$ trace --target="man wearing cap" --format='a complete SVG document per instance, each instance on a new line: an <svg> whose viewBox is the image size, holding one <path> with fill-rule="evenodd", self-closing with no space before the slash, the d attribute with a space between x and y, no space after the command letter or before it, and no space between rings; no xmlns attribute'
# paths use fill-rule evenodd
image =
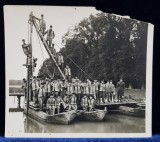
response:
<svg viewBox="0 0 160 142"><path fill-rule="evenodd" d="M26 102L27 94L27 81L24 77L23 80L22 89L24 90L25 94L25 100Z"/></svg>
<svg viewBox="0 0 160 142"><path fill-rule="evenodd" d="M72 96L74 89L73 91L73 87L72 83L69 83L68 81L67 86L67 90L66 94L70 97Z"/></svg>
<svg viewBox="0 0 160 142"><path fill-rule="evenodd" d="M122 97L124 94L125 86L125 82L124 84L122 77L119 82L118 82L116 87L117 89L117 95L118 101L122 101Z"/></svg>
<svg viewBox="0 0 160 142"><path fill-rule="evenodd" d="M88 111L88 99L85 94L83 98L82 96L81 103L81 105L84 111Z"/></svg>
<svg viewBox="0 0 160 142"><path fill-rule="evenodd" d="M66 78L68 81L69 83L71 80L71 70L67 64L65 70L64 68L64 73Z"/></svg>
<svg viewBox="0 0 160 142"><path fill-rule="evenodd" d="M44 86L45 90L44 103L45 106L47 102L47 101L50 96L51 90L51 85L49 81L49 78L46 78L46 82Z"/></svg>
<svg viewBox="0 0 160 142"><path fill-rule="evenodd" d="M56 56L56 51L54 45L54 44L53 42L51 48L50 46L51 53L52 53L55 58Z"/></svg>
<svg viewBox="0 0 160 142"><path fill-rule="evenodd" d="M34 16L34 18L35 18L40 21L39 22L40 32L42 33L43 37L46 29L46 23L44 19L44 15L42 14L41 13L41 18L40 19Z"/></svg>
<svg viewBox="0 0 160 142"><path fill-rule="evenodd" d="M61 104L63 101L61 97L59 96L58 95L56 99L55 97L56 103L57 113L60 113L60 108Z"/></svg>
<svg viewBox="0 0 160 142"><path fill-rule="evenodd" d="M44 19L44 15L42 13L41 15L41 19L39 20L40 30L40 32L41 30L43 37L46 29L46 23Z"/></svg>
<svg viewBox="0 0 160 142"><path fill-rule="evenodd" d="M109 87L110 101L113 102L115 101L115 87L113 83L112 84L112 80L110 80Z"/></svg>
<svg viewBox="0 0 160 142"><path fill-rule="evenodd" d="M71 106L69 96L67 95L65 95L63 99L64 104L65 108L65 109L70 110L71 110Z"/></svg>
<svg viewBox="0 0 160 142"><path fill-rule="evenodd" d="M105 86L104 81L101 81L100 85L99 94L99 103L105 103L104 100Z"/></svg>
<svg viewBox="0 0 160 142"><path fill-rule="evenodd" d="M96 87L94 82L92 82L90 88L90 96L91 94L93 98L94 97L96 100Z"/></svg>
<svg viewBox="0 0 160 142"><path fill-rule="evenodd" d="M60 94L61 98L65 98L64 97L66 93L67 87L65 80L64 78L60 84Z"/></svg>
<svg viewBox="0 0 160 142"><path fill-rule="evenodd" d="M82 88L81 81L80 80L76 81L78 82L77 85L77 105L80 106L80 104L82 96L81 91L82 93Z"/></svg>
<svg viewBox="0 0 160 142"><path fill-rule="evenodd" d="M107 102L108 100L108 103L110 99L109 98L109 81L107 81L107 83L105 85L105 102Z"/></svg>
<svg viewBox="0 0 160 142"><path fill-rule="evenodd" d="M47 38L46 41L48 44L49 48L51 48L52 41L55 36L55 34L53 30L52 29L52 25L50 25L50 29L45 32L44 35L47 34Z"/></svg>
<svg viewBox="0 0 160 142"><path fill-rule="evenodd" d="M83 85L84 89L84 94L88 97L90 92L90 88L89 84L85 83L83 84L84 86Z"/></svg>
<svg viewBox="0 0 160 142"><path fill-rule="evenodd" d="M52 94L51 94L47 101L47 102L46 106L49 114L54 115L55 114L56 102L56 101Z"/></svg>
<svg viewBox="0 0 160 142"><path fill-rule="evenodd" d="M27 57L26 61L26 65L31 65L32 59L31 53L30 44L26 44L24 39L22 39L23 45L22 43L22 48L24 53Z"/></svg>
<svg viewBox="0 0 160 142"><path fill-rule="evenodd" d="M98 103L99 99L99 82L96 80L94 80L95 87L96 95L96 100Z"/></svg>
<svg viewBox="0 0 160 142"><path fill-rule="evenodd" d="M77 99L74 93L70 98L71 109L76 110L77 110Z"/></svg>
<svg viewBox="0 0 160 142"><path fill-rule="evenodd" d="M41 83L38 93L38 102L40 110L43 110L43 103L45 94L44 83Z"/></svg>
<svg viewBox="0 0 160 142"><path fill-rule="evenodd" d="M93 111L95 103L95 100L91 95L88 100L88 103L89 111Z"/></svg>
<svg viewBox="0 0 160 142"><path fill-rule="evenodd" d="M34 75L31 85L32 83L32 88L33 100L35 107L38 103L38 90L39 88L37 80L35 76Z"/></svg>
<svg viewBox="0 0 160 142"><path fill-rule="evenodd" d="M55 81L52 81L51 86L52 86L51 89L52 87L52 92L56 98L59 94L60 88L59 84L57 80L53 80Z"/></svg>

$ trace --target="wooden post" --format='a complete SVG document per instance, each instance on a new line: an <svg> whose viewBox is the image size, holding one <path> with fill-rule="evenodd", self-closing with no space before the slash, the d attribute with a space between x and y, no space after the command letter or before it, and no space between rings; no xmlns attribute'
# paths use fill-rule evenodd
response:
<svg viewBox="0 0 160 142"><path fill-rule="evenodd" d="M17 96L18 102L17 108L21 109L19 108L21 108L20 103L21 101L20 100L21 96Z"/></svg>
<svg viewBox="0 0 160 142"><path fill-rule="evenodd" d="M31 95L31 89L32 89L30 85L30 79L32 75L33 77L33 64L32 49L32 39L33 25L33 12L31 12L29 16L30 28L30 47L31 57L28 56L27 59L28 57L28 61L30 57L31 59L31 60L28 66L27 67L27 113L26 114L28 118L29 103L29 102Z"/></svg>

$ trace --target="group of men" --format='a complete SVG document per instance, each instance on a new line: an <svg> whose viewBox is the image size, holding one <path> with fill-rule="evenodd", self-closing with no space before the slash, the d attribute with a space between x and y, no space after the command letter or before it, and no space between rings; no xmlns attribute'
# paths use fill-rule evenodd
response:
<svg viewBox="0 0 160 142"><path fill-rule="evenodd" d="M115 89L115 86L112 82L112 80L105 82L103 81L99 82L95 79L92 83L88 78L85 82L83 82L79 79L77 77L73 78L71 78L71 70L68 65L63 69L64 62L63 57L64 56L60 53L59 52L57 56L52 41L55 36L53 29L52 31L52 26L50 26L50 29L46 31L46 24L44 19L44 15L42 14L40 19L35 17L39 22L39 27L40 33L44 36L46 33L47 35L46 41L53 55L57 60L60 69L64 71L65 79L62 80L58 79L57 80L53 79L46 78L45 80L42 79L34 76L30 81L30 86L32 90L30 98L30 101L33 101L35 106L39 106L40 110L45 110L50 114L60 113L61 109L61 107L66 110L77 110L78 107L82 107L84 111L91 111L94 109L95 103L104 103L118 101L122 101L122 97L124 93L125 85L125 84L121 78L116 87ZM25 40L21 40L23 41L23 45L22 45L24 52L26 55L30 54L28 49L29 45L25 44ZM25 93L26 91L26 86L28 85L25 85ZM24 79L24 83L26 83L26 80ZM30 61L27 61L28 65ZM116 93L117 95L117 100L116 97Z"/></svg>
<svg viewBox="0 0 160 142"><path fill-rule="evenodd" d="M103 81L99 82L95 79L92 83L88 78L85 82L83 82L76 77L77 78L72 78L72 79L71 83L66 80L61 80L59 79L55 80L47 78L44 81L40 78L33 77L31 81L32 94L32 98L31 99L36 104L34 105L39 105L39 107L42 111L44 108L47 108L48 112L54 114L56 109L57 113L61 112L60 111L60 107L63 106L63 108L67 110L71 110L71 109L75 110L79 107L83 108L83 110L88 111L90 111L94 109L95 103L105 103L109 102L122 101L122 97L124 93L125 85L125 84L121 78L119 82L118 81L116 88L115 87L111 80L106 82ZM117 98L116 96L117 93Z"/></svg>

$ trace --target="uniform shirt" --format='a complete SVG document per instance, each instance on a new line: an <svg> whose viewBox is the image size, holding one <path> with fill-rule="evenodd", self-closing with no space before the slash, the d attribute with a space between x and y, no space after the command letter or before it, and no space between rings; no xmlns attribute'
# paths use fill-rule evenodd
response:
<svg viewBox="0 0 160 142"><path fill-rule="evenodd" d="M90 93L89 90L90 89L88 85L86 84L84 84L84 94L89 94Z"/></svg>
<svg viewBox="0 0 160 142"><path fill-rule="evenodd" d="M88 99L88 104L89 106L93 106L95 101L93 98L92 99Z"/></svg>
<svg viewBox="0 0 160 142"><path fill-rule="evenodd" d="M65 82L61 82L63 83L60 83L60 87L61 91L63 91L67 89L67 84Z"/></svg>
<svg viewBox="0 0 160 142"><path fill-rule="evenodd" d="M37 90L39 87L38 82L35 80L33 80L32 85L32 91Z"/></svg>
<svg viewBox="0 0 160 142"><path fill-rule="evenodd" d="M88 98L87 97L83 97L81 101L81 106L88 106Z"/></svg>
<svg viewBox="0 0 160 142"><path fill-rule="evenodd" d="M53 96L51 97L47 100L47 105L46 103L47 107L52 106L56 106L56 101Z"/></svg>
<svg viewBox="0 0 160 142"><path fill-rule="evenodd" d="M46 23L44 19L40 19L39 24L40 28L46 29Z"/></svg>
<svg viewBox="0 0 160 142"><path fill-rule="evenodd" d="M125 84L122 80L122 83L120 80L117 84L117 90L124 91L125 87Z"/></svg>
<svg viewBox="0 0 160 142"><path fill-rule="evenodd" d="M44 85L45 91L46 92L51 92L51 87L50 83L48 83Z"/></svg>
<svg viewBox="0 0 160 142"><path fill-rule="evenodd" d="M70 99L72 100L70 100L71 104L76 104L77 101L76 96L71 96L71 98Z"/></svg>
<svg viewBox="0 0 160 142"><path fill-rule="evenodd" d="M64 71L66 76L71 75L71 69L69 68L65 68Z"/></svg>
<svg viewBox="0 0 160 142"><path fill-rule="evenodd" d="M69 104L70 101L68 96L65 96L63 99L64 103Z"/></svg>
<svg viewBox="0 0 160 142"><path fill-rule="evenodd" d="M53 39L55 36L54 31L50 29L48 30L47 31L47 40Z"/></svg>
<svg viewBox="0 0 160 142"><path fill-rule="evenodd" d="M98 91L99 89L99 82L96 82L95 85L95 90Z"/></svg>
<svg viewBox="0 0 160 142"><path fill-rule="evenodd" d="M58 55L57 59L58 57L58 63L60 66L63 62L64 64L63 56L62 55Z"/></svg>
<svg viewBox="0 0 160 142"><path fill-rule="evenodd" d="M91 84L90 90L90 94L96 94L96 85L95 84Z"/></svg>
<svg viewBox="0 0 160 142"><path fill-rule="evenodd" d="M57 97L56 100L56 105L59 106L60 106L61 101L62 103L62 98L61 97Z"/></svg>
<svg viewBox="0 0 160 142"><path fill-rule="evenodd" d="M104 93L105 89L105 84L104 83L100 83L100 87L99 91L103 91Z"/></svg>
<svg viewBox="0 0 160 142"><path fill-rule="evenodd" d="M106 83L105 86L105 92L109 92L109 83Z"/></svg>
<svg viewBox="0 0 160 142"><path fill-rule="evenodd" d="M111 93L115 93L115 88L114 84L109 84L109 92Z"/></svg>
<svg viewBox="0 0 160 142"><path fill-rule="evenodd" d="M82 88L81 83L78 83L77 93L80 94L82 90Z"/></svg>
<svg viewBox="0 0 160 142"><path fill-rule="evenodd" d="M66 94L71 95L73 92L73 88L72 84L68 84L67 86L67 90Z"/></svg>
<svg viewBox="0 0 160 142"><path fill-rule="evenodd" d="M44 86L42 86L39 88L38 97L43 97L45 94Z"/></svg>
<svg viewBox="0 0 160 142"><path fill-rule="evenodd" d="M60 91L60 84L57 82L53 82L52 85L52 91L55 92L53 91L58 92Z"/></svg>
<svg viewBox="0 0 160 142"><path fill-rule="evenodd" d="M78 82L75 82L74 85L73 89L74 87L74 93L77 94L78 94Z"/></svg>

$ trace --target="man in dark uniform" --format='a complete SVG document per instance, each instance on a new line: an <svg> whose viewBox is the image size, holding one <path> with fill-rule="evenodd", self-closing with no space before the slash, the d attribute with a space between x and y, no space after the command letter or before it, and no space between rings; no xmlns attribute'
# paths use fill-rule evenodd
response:
<svg viewBox="0 0 160 142"><path fill-rule="evenodd" d="M122 77L119 82L118 82L116 87L117 89L117 95L118 101L122 101L122 96L124 95L125 83L124 84Z"/></svg>

